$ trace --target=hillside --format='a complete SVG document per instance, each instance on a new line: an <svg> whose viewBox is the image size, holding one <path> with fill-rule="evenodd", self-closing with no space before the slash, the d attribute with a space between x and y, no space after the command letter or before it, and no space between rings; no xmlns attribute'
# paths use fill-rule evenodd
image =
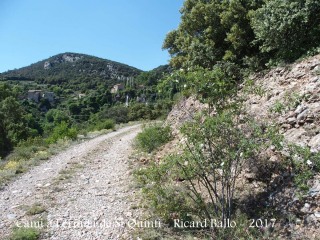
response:
<svg viewBox="0 0 320 240"><path fill-rule="evenodd" d="M88 55L75 53L62 53L22 68L8 71L0 74L0 78L7 80L32 80L41 83L59 85L76 90L92 89L100 85L108 87L117 82L126 82L133 81L134 77L140 74L142 71L136 68L120 63Z"/></svg>

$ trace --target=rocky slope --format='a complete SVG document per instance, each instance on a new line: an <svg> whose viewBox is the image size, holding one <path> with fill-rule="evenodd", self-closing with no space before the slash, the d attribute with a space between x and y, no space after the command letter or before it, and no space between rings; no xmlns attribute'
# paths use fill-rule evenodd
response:
<svg viewBox="0 0 320 240"><path fill-rule="evenodd" d="M193 96L188 98L184 98L174 106L170 113L169 113L167 118L165 124L171 126L174 135L176 135L179 133L179 129L183 124L184 123L188 121L192 121L197 113L207 108L207 106L206 105L202 103Z"/></svg>
<svg viewBox="0 0 320 240"><path fill-rule="evenodd" d="M288 142L297 145L309 148L312 152L316 153L320 152L320 55L318 55L294 64L273 69L265 74L259 74L252 76L253 84L251 93L247 97L248 99L246 103L248 111L256 120L270 124L275 124L281 127L280 131ZM287 225L281 227L281 231L286 232L287 235L295 239L300 239L303 237L307 239L317 239L320 233L320 173L308 181L309 190L307 194L301 196L296 188L292 186L287 186L282 189L275 188L272 197L276 208L286 215L293 217L293 220ZM270 161L278 161L276 152L270 151L269 157Z"/></svg>
<svg viewBox="0 0 320 240"><path fill-rule="evenodd" d="M320 55L318 55L296 64L276 68L270 71L266 74L257 74L251 77L252 83L249 90L243 85L240 94L245 94L248 99L246 102L248 113L255 117L259 121L279 124L282 128L281 132L287 140L302 146L309 146L313 152L320 152ZM166 123L171 126L175 131L185 122L193 119L196 113L206 108L206 105L201 103L193 97L181 100L178 104L176 104L168 116Z"/></svg>
<svg viewBox="0 0 320 240"><path fill-rule="evenodd" d="M284 67L280 67L272 70L263 76L253 76L254 86L254 92L248 96L247 104L249 112L257 118L255 119L278 123L282 127L282 132L287 140L302 146L309 146L313 152L320 152L320 55L317 56L307 59L299 63Z"/></svg>

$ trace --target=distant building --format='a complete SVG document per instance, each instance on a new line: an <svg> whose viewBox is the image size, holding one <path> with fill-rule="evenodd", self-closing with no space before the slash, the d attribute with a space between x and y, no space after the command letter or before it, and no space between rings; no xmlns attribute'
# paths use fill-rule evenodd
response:
<svg viewBox="0 0 320 240"><path fill-rule="evenodd" d="M29 90L27 95L27 99L34 101L37 103L43 98L43 99L47 99L50 103L55 101L54 100L55 96L53 92L44 92L41 90Z"/></svg>
<svg viewBox="0 0 320 240"><path fill-rule="evenodd" d="M141 96L137 96L136 101L140 103L145 103L146 101L146 97L143 93Z"/></svg>
<svg viewBox="0 0 320 240"><path fill-rule="evenodd" d="M42 91L40 90L29 90L28 93L27 98L30 100L34 101L38 103L40 100L41 95Z"/></svg>
<svg viewBox="0 0 320 240"><path fill-rule="evenodd" d="M86 94L81 93L79 94L78 95L78 99L80 99L86 97Z"/></svg>
<svg viewBox="0 0 320 240"><path fill-rule="evenodd" d="M115 84L111 90L111 93L117 93L119 91L124 89L124 85L122 84L116 84L116 86Z"/></svg>
<svg viewBox="0 0 320 240"><path fill-rule="evenodd" d="M42 98L47 99L50 103L53 102L54 102L54 98L55 96L53 92L45 92L42 94Z"/></svg>
<svg viewBox="0 0 320 240"><path fill-rule="evenodd" d="M137 89L145 89L145 85L139 85L138 84Z"/></svg>

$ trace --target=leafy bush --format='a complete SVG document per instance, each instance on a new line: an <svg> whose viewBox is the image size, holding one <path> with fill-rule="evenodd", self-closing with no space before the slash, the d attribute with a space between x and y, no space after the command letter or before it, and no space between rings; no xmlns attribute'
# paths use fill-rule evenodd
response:
<svg viewBox="0 0 320 240"><path fill-rule="evenodd" d="M186 73L186 80L187 88L192 90L192 92L196 94L200 100L209 104L211 108L214 104L216 108L223 108L228 102L226 99L232 96L236 93L237 88L237 81L240 79L241 75L238 68L233 64L221 64L221 66L216 65L212 70L208 70L199 68L190 72Z"/></svg>
<svg viewBox="0 0 320 240"><path fill-rule="evenodd" d="M27 140L23 141L22 140L19 144L12 152L7 158L8 160L13 161L29 160L34 154L40 151L44 151L48 148L47 144L42 137L37 137L35 138L28 138Z"/></svg>
<svg viewBox="0 0 320 240"><path fill-rule="evenodd" d="M291 170L293 174L294 178L293 180L296 185L299 189L303 191L307 191L309 188L307 184L308 180L310 180L314 175L320 171L320 153L312 153L308 147L303 147L295 145L289 145L288 149L289 149L290 156L289 161L290 159L290 163L287 164L292 168Z"/></svg>
<svg viewBox="0 0 320 240"><path fill-rule="evenodd" d="M279 101L274 102L276 103L268 110L272 113L273 111L273 113L277 113L281 114L285 109L285 105Z"/></svg>
<svg viewBox="0 0 320 240"><path fill-rule="evenodd" d="M54 128L52 133L46 140L47 143L54 143L58 141L58 139L68 138L69 139L75 140L77 137L77 132L76 128L72 127L68 127L70 126L65 122L63 120L61 123Z"/></svg>
<svg viewBox="0 0 320 240"><path fill-rule="evenodd" d="M206 69L199 67L194 67L193 69L186 71L184 70L180 71L176 71L162 80L158 86L159 93L162 97L171 99L180 92L186 96L195 95L203 102L208 103L210 107L214 106L221 109L229 103L229 102L225 100L235 95L238 84L242 77L242 74L239 68L236 64L219 62L219 63L212 67L212 69Z"/></svg>
<svg viewBox="0 0 320 240"><path fill-rule="evenodd" d="M178 173L180 179L186 179L190 186L189 190L195 200L200 203L199 206L202 212L202 216L211 219L217 217L221 219L230 219L232 216L233 203L235 191L235 184L238 177L244 166L257 157L258 151L262 146L263 139L261 130L249 119L245 119L246 124L241 124L241 120L238 115L231 111L225 111L213 117L207 117L201 125L194 123L186 125L182 130L187 140L183 154L176 157L175 162L180 169ZM204 195L199 193L194 182L199 182L199 185L204 188L210 198L210 204L205 203Z"/></svg>
<svg viewBox="0 0 320 240"><path fill-rule="evenodd" d="M173 183L171 178L168 178L168 171L175 171L173 161L168 160L160 164L155 163L151 163L147 168L143 168L135 171L135 176L138 181L143 187L143 193L151 205L150 205L154 213L167 223L172 224L172 214L179 214L180 218L185 220L188 218L187 216L190 211L190 203L187 198L186 194L183 194L183 190L177 186Z"/></svg>
<svg viewBox="0 0 320 240"><path fill-rule="evenodd" d="M308 0L304 1L296 0L270 0L253 14L251 24L258 42L262 43L260 50L264 53L270 53L272 58L288 61L294 60L298 58L303 54L315 47L319 47L320 37L320 28L318 23L320 15L320 4L318 0Z"/></svg>
<svg viewBox="0 0 320 240"><path fill-rule="evenodd" d="M33 228L14 228L14 229L9 239L12 240L35 240L39 239L40 235L40 233L37 229Z"/></svg>
<svg viewBox="0 0 320 240"><path fill-rule="evenodd" d="M139 120L145 119L154 120L153 116L152 115L152 106L148 105L147 105L144 103L137 103L129 106L129 108L128 117L130 121Z"/></svg>
<svg viewBox="0 0 320 240"><path fill-rule="evenodd" d="M147 152L151 152L157 148L161 146L167 142L172 138L171 131L170 127L168 126L164 127L155 125L148 127L144 128L142 132L138 134L136 138L137 146L141 149Z"/></svg>
<svg viewBox="0 0 320 240"><path fill-rule="evenodd" d="M17 100L13 97L11 92L6 92L11 89L6 85L0 84L0 91L1 95L4 95L0 97L0 156L3 157L11 151L20 141L28 138L32 133L31 129L27 126L27 122L24 117L24 110Z"/></svg>
<svg viewBox="0 0 320 240"><path fill-rule="evenodd" d="M117 105L110 108L107 108L105 109L99 114L102 119L112 119L116 122L114 123L124 123L128 122L128 108L122 105Z"/></svg>
<svg viewBox="0 0 320 240"><path fill-rule="evenodd" d="M181 129L185 142L181 145L182 153L168 156L159 163L154 163L136 172L137 179L143 185L143 192L149 201L155 213L169 224L175 219L189 220L218 219L219 221L234 220L244 223L235 213L235 204L237 180L244 167L249 168L250 164L255 163L259 158L259 153L267 148L272 144L278 147L278 139L270 140L273 132L266 131L259 125L249 118L239 117L239 111L229 109L220 112L214 116L203 116L202 123L198 124L199 120L187 124ZM235 236L246 236L248 233L239 228L230 231L214 229L214 237L224 236L220 239L231 239Z"/></svg>
<svg viewBox="0 0 320 240"><path fill-rule="evenodd" d="M108 129L114 129L115 125L114 120L110 119L107 119L103 121L96 124L94 128L97 130Z"/></svg>

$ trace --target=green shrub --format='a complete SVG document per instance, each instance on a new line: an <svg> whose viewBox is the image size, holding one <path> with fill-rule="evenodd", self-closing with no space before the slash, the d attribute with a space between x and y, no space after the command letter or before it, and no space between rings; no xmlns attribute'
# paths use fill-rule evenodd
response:
<svg viewBox="0 0 320 240"><path fill-rule="evenodd" d="M36 203L31 206L30 207L26 212L27 215L34 215L39 214L45 211L46 211L45 207L40 204L41 203Z"/></svg>
<svg viewBox="0 0 320 240"><path fill-rule="evenodd" d="M130 121L145 119L153 119L152 114L152 107L151 105L147 105L144 103L135 103L137 104L132 104L129 108L128 117Z"/></svg>
<svg viewBox="0 0 320 240"><path fill-rule="evenodd" d="M99 115L100 119L112 119L116 122L114 123L127 123L128 121L128 108L122 105L116 105L114 106L109 108L105 108Z"/></svg>
<svg viewBox="0 0 320 240"><path fill-rule="evenodd" d="M142 132L137 135L136 140L138 148L139 148L147 152L151 152L157 148L161 146L167 142L172 138L171 130L169 126L164 127L156 125L153 126L147 127L142 131Z"/></svg>
<svg viewBox="0 0 320 240"><path fill-rule="evenodd" d="M105 119L107 120L97 123L96 126L94 127L96 130L109 129L114 129L115 125L115 124L114 120L110 119Z"/></svg>
<svg viewBox="0 0 320 240"><path fill-rule="evenodd" d="M285 105L279 101L274 102L276 103L268 110L272 113L277 113L281 114L285 109Z"/></svg>
<svg viewBox="0 0 320 240"><path fill-rule="evenodd" d="M170 225L172 225L173 221L173 214L175 214L181 219L186 220L190 220L188 214L190 210L193 203L189 201L185 189L175 184L175 179L172 179L168 174L168 172L175 172L176 169L173 161L165 160L162 164L152 163L146 168L138 169L140 170L135 171L135 176L139 184L143 185L142 192L147 200L149 205L154 213L164 221Z"/></svg>
<svg viewBox="0 0 320 240"><path fill-rule="evenodd" d="M9 239L12 240L35 240L39 239L40 235L40 233L37 229L33 228L14 228L12 233Z"/></svg>
<svg viewBox="0 0 320 240"><path fill-rule="evenodd" d="M60 139L66 138L74 140L77 138L77 130L73 127L70 128L68 124L64 121L62 122L54 128L52 134L46 139L47 143L54 143L58 141Z"/></svg>
<svg viewBox="0 0 320 240"><path fill-rule="evenodd" d="M299 189L303 191L307 191L309 188L307 183L311 179L320 171L320 153L312 153L308 147L303 147L295 145L290 145L289 148L290 157L292 172L294 176L294 180L293 178L295 184Z"/></svg>
<svg viewBox="0 0 320 240"><path fill-rule="evenodd" d="M320 15L320 4L318 0L299 1L299 0L269 0L260 8L252 14L251 25L254 31L256 40L261 44L260 49L261 53L270 53L277 64L278 60L287 60L291 61L296 59L310 50L319 46L320 37L319 36L320 30L319 25L317 22Z"/></svg>
<svg viewBox="0 0 320 240"><path fill-rule="evenodd" d="M19 144L12 152L7 158L8 160L15 161L28 160L34 156L35 154L36 153L40 151L45 151L47 148L48 147L46 143L43 139L44 138L37 137L35 138L30 138L24 141L21 141Z"/></svg>
<svg viewBox="0 0 320 240"><path fill-rule="evenodd" d="M160 218L171 226L174 219L181 219L185 221L200 221L206 219L216 219L220 221L228 219L244 223L246 219L236 215L236 184L243 169L259 159L259 153L268 148L271 144L277 147L278 139L271 136L273 132L267 131L248 117L244 119L239 117L239 111L230 109L218 113L214 116L202 116L202 124L198 124L200 120L187 124L180 130L186 140L180 147L181 153L169 156L158 163L152 163L145 168L136 171L135 175L142 187L142 191L156 216ZM256 233L248 233L242 227L228 231L224 229L214 229L211 236L215 239L233 239L238 236L245 237L250 237ZM143 143L150 141L148 137L155 135L155 130L150 130L143 139ZM270 141L271 137L275 139Z"/></svg>
<svg viewBox="0 0 320 240"><path fill-rule="evenodd" d="M187 180L184 185L188 190L190 196L198 207L196 213L198 217L211 219L214 218L224 219L233 217L232 212L235 188L234 183L237 179L244 166L257 157L258 150L260 149L265 141L261 132L257 125L251 119L246 119L246 124L240 125L241 120L236 112L227 110L220 113L213 117L207 116L200 126L198 123L201 120L185 125L181 130L182 134L186 137L187 141L183 147L183 153L170 158L166 160L175 164L171 171L167 172L169 178L174 178ZM205 200L205 196L210 196L210 201ZM199 187L203 190L198 191Z"/></svg>

